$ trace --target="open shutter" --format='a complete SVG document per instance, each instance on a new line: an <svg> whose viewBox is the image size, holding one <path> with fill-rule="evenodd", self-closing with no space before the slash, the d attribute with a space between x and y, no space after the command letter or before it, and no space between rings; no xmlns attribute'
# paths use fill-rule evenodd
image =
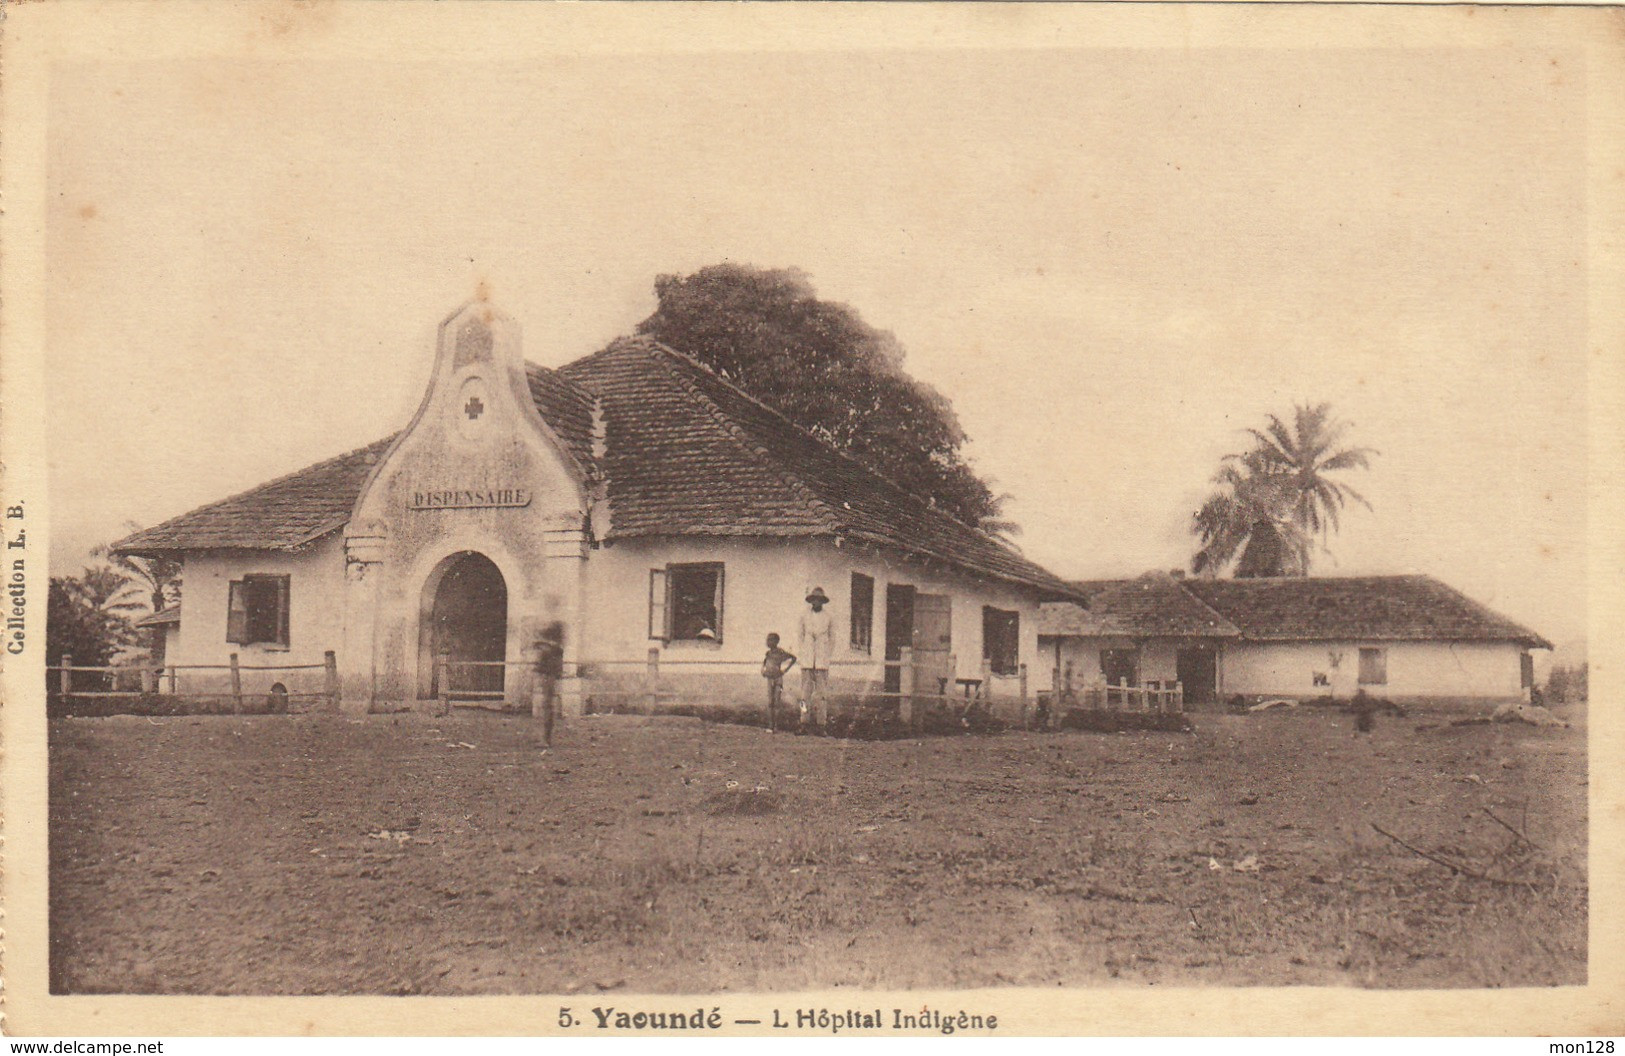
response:
<svg viewBox="0 0 1625 1056"><path fill-rule="evenodd" d="M663 568L650 569L649 582L648 639L665 641L669 638L667 570Z"/></svg>
<svg viewBox="0 0 1625 1056"><path fill-rule="evenodd" d="M245 643L247 639L247 601L244 581L233 581L229 583L228 604L228 619L226 639L230 643Z"/></svg>
<svg viewBox="0 0 1625 1056"><path fill-rule="evenodd" d="M716 617L714 629L718 644L723 640L724 616L723 604L724 592L724 566L720 563L715 566L714 601L714 609Z"/></svg>
<svg viewBox="0 0 1625 1056"><path fill-rule="evenodd" d="M290 590L291 576L283 575L276 579L277 595L277 643L285 647L290 643L289 625L290 601Z"/></svg>

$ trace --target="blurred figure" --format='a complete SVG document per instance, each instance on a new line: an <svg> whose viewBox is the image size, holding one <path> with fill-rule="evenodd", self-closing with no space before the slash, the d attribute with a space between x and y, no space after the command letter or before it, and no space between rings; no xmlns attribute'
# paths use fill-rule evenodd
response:
<svg viewBox="0 0 1625 1056"><path fill-rule="evenodd" d="M541 720L544 745L550 748L554 722L558 681L563 675L564 628L561 622L551 621L544 627L536 644L537 655L536 672L538 677L537 690L532 702L533 717Z"/></svg>

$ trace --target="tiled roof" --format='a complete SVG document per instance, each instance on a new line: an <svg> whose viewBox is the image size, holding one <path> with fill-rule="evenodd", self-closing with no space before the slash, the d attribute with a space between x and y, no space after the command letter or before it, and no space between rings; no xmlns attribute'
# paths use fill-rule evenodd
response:
<svg viewBox="0 0 1625 1056"><path fill-rule="evenodd" d="M593 398L590 394L555 371L526 362L527 381L531 396L542 418L586 471L592 466Z"/></svg>
<svg viewBox="0 0 1625 1056"><path fill-rule="evenodd" d="M1236 637L1256 641L1357 640L1407 640L1510 641L1538 648L1551 648L1550 642L1429 576L1293 577L1258 579L1176 579L1154 573L1132 580L1079 581L1071 584L1086 601L1087 609L1071 604L1045 604L1038 619L1040 635L1095 637Z"/></svg>
<svg viewBox="0 0 1625 1056"><path fill-rule="evenodd" d="M199 508L128 537L115 545L120 552L137 554L216 549L293 550L345 525L367 476L395 438L391 437L276 479L245 492Z"/></svg>
<svg viewBox="0 0 1625 1056"><path fill-rule="evenodd" d="M1092 581L1075 582L1071 585L1087 600L1087 609L1063 604L1045 606L1038 623L1040 634L1098 637L1238 637L1241 632L1232 622L1183 589L1182 582L1164 574L1153 573L1130 580Z"/></svg>
<svg viewBox="0 0 1625 1056"><path fill-rule="evenodd" d="M1510 641L1538 648L1552 648L1547 640L1425 574L1404 576L1308 577L1183 581L1184 588L1236 624L1245 638L1256 640L1417 640Z"/></svg>
<svg viewBox="0 0 1625 1056"><path fill-rule="evenodd" d="M985 534L955 520L818 439L697 362L647 339L627 339L560 371L601 397L608 420L608 470L612 535L831 535L901 552L979 574L1039 588L1064 598L1073 594L1064 582Z"/></svg>
<svg viewBox="0 0 1625 1056"><path fill-rule="evenodd" d="M178 625L181 621L181 610L177 605L152 613L136 621L134 626L143 627L149 627L169 625Z"/></svg>
<svg viewBox="0 0 1625 1056"><path fill-rule="evenodd" d="M881 547L970 572L1040 589L1056 597L1076 597L1069 585L999 542L932 507L819 440L697 362L646 339L626 339L555 371L527 364L527 380L541 415L583 467L608 477L609 539L648 536L825 536ZM205 549L293 549L344 525L370 470L392 441L385 440L147 529L117 544L120 551L139 554ZM605 419L605 455L595 462L592 447L595 400Z"/></svg>

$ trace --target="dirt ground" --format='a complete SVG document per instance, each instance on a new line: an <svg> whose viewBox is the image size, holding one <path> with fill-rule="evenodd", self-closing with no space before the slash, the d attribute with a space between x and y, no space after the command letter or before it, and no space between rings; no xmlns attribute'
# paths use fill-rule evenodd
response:
<svg viewBox="0 0 1625 1056"><path fill-rule="evenodd" d="M1405 987L1581 984L1586 979L1586 760L1583 715L1572 729L1448 724L1455 714L1381 718L1373 735L1355 735L1348 714L1304 708L1244 716L1198 715L1196 733L1011 733L884 742L824 740L684 719L597 717L573 721L544 753L529 719L468 712L448 717L233 716L56 720L51 751L52 977L56 992L223 993L568 993L1131 984L1297 984ZM1493 879L1453 873L1373 831L1373 822L1416 848Z"/></svg>

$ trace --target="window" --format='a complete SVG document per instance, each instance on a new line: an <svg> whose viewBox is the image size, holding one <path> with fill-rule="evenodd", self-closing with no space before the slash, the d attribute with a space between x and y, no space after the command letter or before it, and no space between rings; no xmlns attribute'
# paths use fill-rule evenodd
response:
<svg viewBox="0 0 1625 1056"><path fill-rule="evenodd" d="M1527 651L1520 653L1520 666L1521 674L1520 683L1522 688L1528 689L1534 686L1534 667L1532 654Z"/></svg>
<svg viewBox="0 0 1625 1056"><path fill-rule="evenodd" d="M871 651L872 641L874 601L874 579L866 575L854 572L851 576L850 595L850 644L853 649L867 653Z"/></svg>
<svg viewBox="0 0 1625 1056"><path fill-rule="evenodd" d="M697 563L693 564L673 564L650 570L648 637L664 641L697 641L722 642L724 569L722 563Z"/></svg>
<svg viewBox="0 0 1625 1056"><path fill-rule="evenodd" d="M1013 675L1019 673L1019 612L983 607L983 658L988 662L991 672L998 675Z"/></svg>
<svg viewBox="0 0 1625 1056"><path fill-rule="evenodd" d="M1387 683L1386 664L1386 650L1382 648L1360 648L1359 653L1359 661L1358 684L1363 685L1382 685Z"/></svg>
<svg viewBox="0 0 1625 1056"><path fill-rule="evenodd" d="M289 645L289 598L290 576L253 574L229 583L227 641L238 644L267 644L285 647Z"/></svg>

